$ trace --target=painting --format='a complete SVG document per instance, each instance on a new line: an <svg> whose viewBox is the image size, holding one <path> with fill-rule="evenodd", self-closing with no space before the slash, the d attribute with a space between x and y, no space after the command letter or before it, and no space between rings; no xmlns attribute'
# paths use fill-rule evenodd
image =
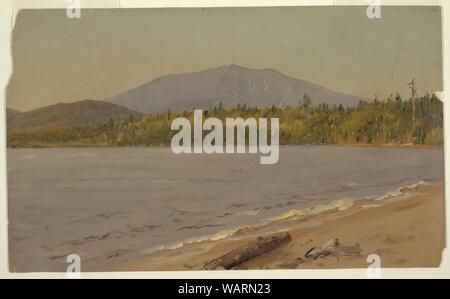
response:
<svg viewBox="0 0 450 299"><path fill-rule="evenodd" d="M123 271L184 271L367 268L369 264L385 268L439 268L445 243L444 158L441 7L430 6L393 6L381 7L353 6L291 7L132 8L114 9L24 9L17 12L11 37L13 69L6 95L9 268L10 272Z"/></svg>

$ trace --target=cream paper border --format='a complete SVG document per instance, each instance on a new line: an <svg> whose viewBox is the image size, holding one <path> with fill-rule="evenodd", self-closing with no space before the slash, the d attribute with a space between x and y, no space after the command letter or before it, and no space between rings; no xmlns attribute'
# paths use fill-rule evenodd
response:
<svg viewBox="0 0 450 299"><path fill-rule="evenodd" d="M0 7L0 147L1 151L0 160L0 167L3 171L0 181L0 278L67 278L66 273L29 273L25 274L9 273L8 266L7 208L6 167L6 123L5 101L6 87L12 73L11 44L11 33L17 11L24 8L40 9L45 8L67 8L67 0L0 0ZM269 278L367 278L367 269L311 270L256 270L234 271L165 271L81 273L81 278L191 278L201 279L224 278L242 279ZM214 7L289 6L316 6L353 5L368 6L369 0L245 0L118 0L81 0L82 8L120 8L143 7ZM445 151L446 226L446 234L447 246L443 254L442 264L439 268L397 269L381 269L381 278L450 278L450 266L448 244L450 237L450 222L448 216L450 212L450 206L448 190L450 190L449 172L450 162L447 158L450 153L450 105L444 105ZM450 1L446 0L381 0L381 5L414 6L442 6L442 16L444 88L443 96L444 102L448 102L450 95L445 93L446 87L450 86L450 77L448 73L450 69L450 50L449 46L450 18Z"/></svg>

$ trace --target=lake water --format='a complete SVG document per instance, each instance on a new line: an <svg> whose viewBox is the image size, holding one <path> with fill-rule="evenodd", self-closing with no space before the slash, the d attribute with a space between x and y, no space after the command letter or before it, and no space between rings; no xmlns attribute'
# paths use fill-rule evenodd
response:
<svg viewBox="0 0 450 299"><path fill-rule="evenodd" d="M79 254L82 261L82 271L107 270L119 262L149 254L161 248L169 248L204 238L218 238L238 227L261 223L293 209L300 209L341 199L381 196L400 187L423 181L431 183L443 180L444 166L443 151L439 149L339 147L333 146L281 146L279 163L272 165L260 165L259 155L218 155L196 154L174 155L169 148L93 148L41 149L8 149L8 166L9 244L11 261L16 269L22 271L66 271L66 255Z"/></svg>

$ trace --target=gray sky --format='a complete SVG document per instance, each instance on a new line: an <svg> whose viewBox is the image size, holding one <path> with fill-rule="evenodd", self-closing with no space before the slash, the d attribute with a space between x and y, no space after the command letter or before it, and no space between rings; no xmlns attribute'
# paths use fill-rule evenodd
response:
<svg viewBox="0 0 450 299"><path fill-rule="evenodd" d="M315 7L164 9L128 9L82 10L80 19L67 19L65 10L22 10L18 15L13 33L13 74L7 90L7 106L24 111L59 102L70 102L86 99L103 99L140 85L164 74L195 71L227 64L236 64L251 68L273 68L293 77L306 80L341 92L368 97L378 94L381 98L398 91L406 97L409 93L406 83L415 76L420 95L428 89L442 90L441 13L438 7L382 7L382 19L367 19L365 6L357 7Z"/></svg>

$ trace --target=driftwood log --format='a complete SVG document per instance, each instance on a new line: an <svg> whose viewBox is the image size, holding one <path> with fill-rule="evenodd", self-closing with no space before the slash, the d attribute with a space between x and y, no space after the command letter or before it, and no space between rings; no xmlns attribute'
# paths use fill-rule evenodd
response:
<svg viewBox="0 0 450 299"><path fill-rule="evenodd" d="M278 247L291 241L291 237L288 232L284 232L262 237L259 237L254 241L241 247L235 249L222 256L207 263L203 267L204 270L213 270L223 268L227 270L231 269L242 263L252 259L258 256L268 252Z"/></svg>

